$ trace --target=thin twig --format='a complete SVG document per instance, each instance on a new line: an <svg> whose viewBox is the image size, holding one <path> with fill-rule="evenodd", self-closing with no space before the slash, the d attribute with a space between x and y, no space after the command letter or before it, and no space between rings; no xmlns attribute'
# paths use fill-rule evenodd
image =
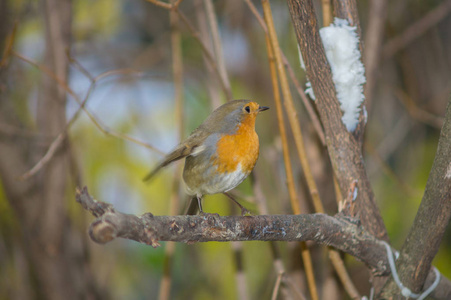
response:
<svg viewBox="0 0 451 300"><path fill-rule="evenodd" d="M271 9L268 1L263 0L262 3L264 15L268 30L266 37L268 55L274 92L274 97L276 104L279 128L281 132L282 141L283 145L284 159L291 205L294 213L299 215L301 212L300 206L298 201L293 178L287 140L286 131L283 124L283 115L282 108L277 80L277 73L279 76L282 87L282 93L286 104L288 96L287 91L288 87L283 65L280 56L280 50L273 22ZM306 273L310 293L313 300L317 300L318 296L311 257L309 249L305 243L301 243L301 253ZM278 73L275 72L277 68Z"/></svg>
<svg viewBox="0 0 451 300"><path fill-rule="evenodd" d="M236 299L245 300L249 299L248 292L248 285L247 280L245 274L243 260L244 259L243 254L243 242L235 241L231 242L231 246L233 253L235 265L234 275L235 277L235 282L237 289L237 295Z"/></svg>
<svg viewBox="0 0 451 300"><path fill-rule="evenodd" d="M365 106L368 112L371 112L372 99L376 85L378 68L380 68L380 58L385 26L385 22L387 15L387 8L388 0L371 0L369 9L368 24L365 36L365 47L363 55L363 59L365 68L366 83L364 88L365 90Z"/></svg>
<svg viewBox="0 0 451 300"><path fill-rule="evenodd" d="M282 50L281 48L280 51L283 61L292 81L295 86L298 93L302 100L315 129L322 144L325 145L324 131L322 127L318 117L313 108L311 102L305 94L304 90L301 87L288 60ZM244 0L262 28L266 34L268 34L268 30L264 20L253 3L249 0Z"/></svg>
<svg viewBox="0 0 451 300"><path fill-rule="evenodd" d="M80 105L80 107L77 111L72 117L61 132L57 136L52 142L49 148L43 157L29 170L19 177L19 180L25 180L36 174L38 171L50 161L65 139L68 133L68 130L76 120L86 103L89 98L89 96L94 88L94 85L91 85L89 88L84 100Z"/></svg>
<svg viewBox="0 0 451 300"><path fill-rule="evenodd" d="M220 73L219 69L216 63L213 55L203 41L199 33L193 26L185 15L181 11L177 9L176 11L179 15L181 20L186 26L186 27L195 40L200 44L202 50L205 54L206 59L208 60L212 67L226 96L227 100L232 99L232 93L230 88L228 88Z"/></svg>
<svg viewBox="0 0 451 300"><path fill-rule="evenodd" d="M83 105L80 99L73 91L73 90L64 83L67 88L66 90L73 96L76 101L80 106L76 113L77 115L81 108L87 115L94 124L103 134L112 136L129 141L142 146L155 152L163 156L165 153L152 145L148 143L138 139L122 133L116 131L105 125L92 113ZM123 69L118 69L114 70L106 71L94 77L78 62L74 66L80 70L83 74L88 73L88 78L92 78L90 89L86 96L89 96L99 81L107 77L115 75L132 74L142 74L142 72L127 68ZM70 57L70 60L76 61L74 58ZM38 64L34 65L39 68Z"/></svg>
<svg viewBox="0 0 451 300"><path fill-rule="evenodd" d="M208 21L210 28L214 50L215 55L220 75L223 82L227 90L231 91L231 87L227 72L223 51L219 34L219 31L217 19L212 0L204 0L205 8Z"/></svg>
<svg viewBox="0 0 451 300"><path fill-rule="evenodd" d="M224 85L228 101L233 98L229 79L227 73L219 32L216 15L213 4L211 0L204 0L204 5L210 29L216 62L217 67L219 72L220 80ZM238 294L237 299L244 300L248 299L247 282L244 272L242 261L243 261L243 252L242 250L243 246L241 242L232 242L232 250L234 253L234 259L236 268L235 271L235 278ZM203 41L199 33L199 41ZM207 45L204 44L206 49L208 49Z"/></svg>
<svg viewBox="0 0 451 300"><path fill-rule="evenodd" d="M181 43L180 25L179 16L175 11L171 11L170 13L172 56L172 68L174 85L175 105L174 113L177 124L177 128L179 140L183 140L184 130L184 116L183 112L184 104L184 100L183 63L183 59ZM160 284L159 297L160 300L165 300L170 299L170 293L172 282L172 268L174 257L175 247L175 243L168 243L165 248L163 276ZM170 201L170 215L174 215L178 214L180 203L179 191L180 185L181 164L179 163L174 173L172 188L172 195Z"/></svg>
<svg viewBox="0 0 451 300"><path fill-rule="evenodd" d="M289 118L289 123L293 132L298 155L303 169L310 194L312 198L315 211L320 213L324 213L324 208L319 196L319 192L312 173L308 160L298 119L296 115L288 82L284 67L282 61L278 46L277 38L270 13L269 2L263 1L264 12L268 27L268 31L278 69L284 100L285 108ZM346 269L342 268L335 268L336 271L346 290L351 297L355 298L358 294L357 290L351 281ZM343 262L339 256L331 254L330 257L334 266L334 267L343 265Z"/></svg>
<svg viewBox="0 0 451 300"><path fill-rule="evenodd" d="M324 27L329 26L332 22L332 13L331 0L321 0L322 11L323 21L323 25Z"/></svg>
<svg viewBox="0 0 451 300"><path fill-rule="evenodd" d="M101 125L99 121L87 110L85 106L97 82L106 77L119 74L130 73L131 69L119 70L114 70L105 72L95 77L89 76L93 79L83 100L81 100L77 94L69 87L67 83L62 80L46 67L41 65L33 60L22 55L12 50L11 54L37 68L51 78L72 97L74 98L79 105L78 109L63 129L52 142L46 153L31 169L19 177L20 180L25 180L37 173L46 163L48 163L59 148L68 132L68 130L77 119L81 111L85 111L91 120L103 133L118 137L139 144L162 154L164 153L149 144L123 134L117 133ZM78 66L81 64L77 64L74 66Z"/></svg>
<svg viewBox="0 0 451 300"><path fill-rule="evenodd" d="M436 153L420 206L396 262L396 267L400 282L407 288L411 289L413 293L419 293L425 285L426 280L432 272L432 262L438 251L444 236L446 228L451 218L451 100L447 106L445 114L444 124L441 130ZM400 289L398 284L390 277L377 298L386 299L398 299L404 293L404 289ZM449 299L449 293L446 299Z"/></svg>
<svg viewBox="0 0 451 300"><path fill-rule="evenodd" d="M273 290L271 298L271 300L276 300L279 292L280 286L281 281L284 274L283 272L279 272L279 273L276 280Z"/></svg>
<svg viewBox="0 0 451 300"><path fill-rule="evenodd" d="M251 174L252 184L255 196L257 200L257 205L259 214L267 215L269 212L267 203L267 199L262 189L258 176L255 172ZM277 244L273 242L269 242L270 244L271 251L273 258L272 263L273 261L273 266L276 273L284 273L284 281L292 281L292 279L286 271L280 250ZM298 295L302 295L298 298L303 299L303 295L295 285L294 292Z"/></svg>
<svg viewBox="0 0 451 300"><path fill-rule="evenodd" d="M31 140L36 139L38 143L41 143L47 146L48 146L51 141L52 141L54 137L50 135L34 131L16 126L6 123L0 122L0 134L5 136L17 138L17 137L24 138L25 138L31 141Z"/></svg>
<svg viewBox="0 0 451 300"><path fill-rule="evenodd" d="M16 36L17 24L14 24L14 26L11 32L6 38L5 45L0 63L0 68L4 67L7 63L11 55L13 46L14 46L15 36Z"/></svg>
<svg viewBox="0 0 451 300"><path fill-rule="evenodd" d="M183 0L178 0L171 4L172 3L167 3L162 1L156 0L145 0L160 7L168 10L172 10L177 9L180 4Z"/></svg>
<svg viewBox="0 0 451 300"><path fill-rule="evenodd" d="M35 67L45 74L51 78L61 87L71 96L74 98L79 100L78 97L69 86L68 86L66 82L62 80L53 72L45 66L38 63L33 60L22 55L13 50L11 50L11 55L12 55L29 64Z"/></svg>
<svg viewBox="0 0 451 300"><path fill-rule="evenodd" d="M296 90L301 98L307 111L309 115L313 125L317 133L319 139L324 147L326 144L325 140L324 131L317 115L315 112L310 100L309 100L304 91L299 83L293 70L286 57L282 54L282 58L285 66L292 81L295 86Z"/></svg>
<svg viewBox="0 0 451 300"><path fill-rule="evenodd" d="M414 189L414 188L410 186L396 174L384 160L371 143L366 143L366 150L376 162L380 167L382 171L386 176L390 178L390 180L398 185L400 189L402 189L407 195L412 196L417 196L422 194L422 190L418 189Z"/></svg>
<svg viewBox="0 0 451 300"><path fill-rule="evenodd" d="M288 116L290 126L293 132L294 138L300 161L305 173L308 186L313 199L313 203L317 211L324 211L322 204L319 198L319 193L313 178L307 158L303 140L302 132L301 132L298 118L293 102L292 97L280 52L276 33L273 24L272 16L270 11L269 2L265 1L262 1L266 20L268 25L268 35L270 40L281 85L285 109Z"/></svg>
<svg viewBox="0 0 451 300"><path fill-rule="evenodd" d="M408 45L442 20L450 13L451 9L451 0L446 0L439 5L428 13L422 18L414 23L402 33L388 41L384 46L382 50L382 54L385 59L387 59L391 57L399 51L408 46Z"/></svg>
<svg viewBox="0 0 451 300"><path fill-rule="evenodd" d="M56 152L57 150L64 140L67 134L66 130L65 132L59 133L57 137L51 144L45 155L29 170L23 174L17 179L21 180L25 180L29 178L35 174L45 165L49 162Z"/></svg>
<svg viewBox="0 0 451 300"><path fill-rule="evenodd" d="M357 289L351 279L347 271L344 263L340 255L339 251L329 247L328 249L329 257L336 272L344 288L350 297L351 298L357 300L362 299Z"/></svg>
<svg viewBox="0 0 451 300"><path fill-rule="evenodd" d="M421 122L434 127L438 129L442 128L444 120L442 117L437 116L418 107L412 99L405 91L396 86L394 92L396 96L405 107L410 115L415 119Z"/></svg>
<svg viewBox="0 0 451 300"><path fill-rule="evenodd" d="M211 107L218 107L221 105L220 90L218 87L218 83L215 79L215 74L213 68L206 57L206 53L202 52L202 57L207 73L205 84L208 91ZM203 0L195 0L194 4L196 12L197 26L198 24L199 31L201 38L211 52L212 47L212 43L210 42L211 36L208 30L207 19L206 14L204 9Z"/></svg>
<svg viewBox="0 0 451 300"><path fill-rule="evenodd" d="M291 161L290 159L287 135L283 117L283 113L278 82L276 66L275 65L275 60L268 35L265 35L266 41L268 61L269 61L270 72L273 89L274 103L275 101L278 125L282 143L283 156L288 189L291 203L293 211L300 211L294 183L294 181ZM265 197L257 180L256 179L254 187L256 191L256 196L259 200L260 213L264 214L268 214L268 210ZM285 269L283 265L277 245L271 245L273 254L276 259L274 262L276 271L280 273L285 272ZM281 264L277 266L277 259L280 259ZM302 256L303 260L309 258Z"/></svg>
<svg viewBox="0 0 451 300"><path fill-rule="evenodd" d="M96 80L95 79L83 65L82 65L68 53L67 52L67 56L71 64L75 66L78 70L92 82Z"/></svg>
<svg viewBox="0 0 451 300"><path fill-rule="evenodd" d="M303 300L307 300L307 299L303 293L299 290L298 285L299 284L295 284L291 278L285 277L282 278L285 284L293 291L293 295L297 296L295 297L298 297L293 299Z"/></svg>

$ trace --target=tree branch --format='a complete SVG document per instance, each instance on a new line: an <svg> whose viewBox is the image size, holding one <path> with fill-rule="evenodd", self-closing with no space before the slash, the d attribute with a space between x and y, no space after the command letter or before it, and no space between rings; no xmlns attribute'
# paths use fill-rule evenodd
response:
<svg viewBox="0 0 451 300"><path fill-rule="evenodd" d="M444 124L441 132L436 155L429 178L428 179L424 195L417 214L401 251L396 265L401 281L407 287L411 289L416 293L421 291L426 278L431 272L430 270L432 261L438 251L442 238L451 216L451 100L447 107ZM383 291L384 296L400 295L400 290L391 279L385 287Z"/></svg>
<svg viewBox="0 0 451 300"><path fill-rule="evenodd" d="M362 55L361 59L363 63L363 55L364 51L362 33L359 17L358 13L356 0L333 0L334 12L336 17L347 20L351 26L356 27L356 31L357 35L360 39L359 46L359 50ZM364 131L366 123L366 119L364 109L367 109L368 103L366 97L359 114L359 122L353 134L356 139L362 148L363 142ZM365 83L365 92L367 88Z"/></svg>
<svg viewBox="0 0 451 300"><path fill-rule="evenodd" d="M386 42L382 49L382 56L386 59L391 57L399 51L403 49L430 29L445 18L451 11L451 1L447 0L442 2L442 3L425 15L419 20L414 23L398 36L395 37Z"/></svg>
<svg viewBox="0 0 451 300"><path fill-rule="evenodd" d="M357 181L358 196L355 204L363 226L372 234L381 239L388 240L386 229L374 200L374 195L367 176L363 160L360 144L351 133L347 131L341 120L342 113L337 98L331 72L319 34L316 17L311 0L288 0L290 12L300 48L306 65L307 75L311 82L317 100L315 101L325 130L326 142L333 169L339 183L343 198L346 198L346 194L353 182Z"/></svg>
<svg viewBox="0 0 451 300"><path fill-rule="evenodd" d="M150 213L146 213L139 217L131 214L126 214L116 211L112 205L95 200L85 188L76 190L76 200L97 219L90 224L89 235L94 242L104 244L118 238L123 238L158 247L160 241L169 241L189 243L215 241L227 242L234 241L313 241L317 243L331 246L355 257L367 265L375 275L388 275L390 271L384 244L368 233L356 222L340 215L330 216L323 214L278 215L244 216L232 216L222 217L216 214L211 214L192 216L154 216ZM436 299L448 299L451 294L451 282L446 278L442 277L440 283L431 295ZM428 287L435 278L432 271L425 282Z"/></svg>
<svg viewBox="0 0 451 300"><path fill-rule="evenodd" d="M150 212L139 217L134 215L117 212L111 204L94 200L85 187L81 190L77 189L76 194L77 201L97 218L91 225L89 231L91 239L95 242L103 244L118 238L129 239L155 247L159 246L159 241L171 241L188 243L214 241L248 241L252 240L263 241L314 241L321 244L329 245L352 255L364 262L375 272L386 275L389 269L384 245L371 235L365 232L362 227L340 216L334 217L322 214L278 215L252 216L231 216L223 217L216 214L210 214L194 216L153 216Z"/></svg>

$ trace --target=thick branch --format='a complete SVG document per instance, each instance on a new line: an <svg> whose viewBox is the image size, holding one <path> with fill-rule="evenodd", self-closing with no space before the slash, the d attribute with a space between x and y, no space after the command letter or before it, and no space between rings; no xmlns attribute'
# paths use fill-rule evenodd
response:
<svg viewBox="0 0 451 300"><path fill-rule="evenodd" d="M336 18L346 19L350 25L356 27L356 31L357 35L360 39L359 46L359 50L363 57L364 51L361 26L358 13L356 0L333 0L334 11ZM359 115L359 123L353 134L361 147L363 145L363 141L364 131L366 123L366 118L362 108ZM365 110L368 105L366 98L362 106ZM367 89L365 84L365 97L366 95L366 89Z"/></svg>
<svg viewBox="0 0 451 300"><path fill-rule="evenodd" d="M451 100L448 104L444 124L441 132L437 151L429 178L428 179L424 195L416 217L400 253L400 257L397 261L397 266L401 281L406 286L418 293L422 288L425 281L426 277L430 272L431 263L438 250L451 215ZM393 281L391 280L384 289L383 295L388 296L401 294L399 290Z"/></svg>
<svg viewBox="0 0 451 300"><path fill-rule="evenodd" d="M384 245L371 235L365 232L362 227L353 223L342 217L334 217L322 214L278 215L250 216L233 216L223 217L216 214L210 214L194 216L157 216L147 213L140 217L116 211L110 204L94 200L89 194L86 188L77 191L76 199L84 208L92 213L97 219L91 224L89 232L92 241L103 244L119 237L129 239L157 247L159 241L171 241L188 243L214 241L248 241L252 240L263 241L314 241L320 244L329 245L352 255L364 262L375 272L379 274L387 274L389 268Z"/></svg>
<svg viewBox="0 0 451 300"><path fill-rule="evenodd" d="M372 234L381 239L388 239L384 224L374 200L374 196L367 177L359 142L346 129L341 120L342 114L336 95L330 68L326 58L323 45L318 30L316 17L312 2L308 0L288 0L289 8L298 41L305 63L308 77L312 84L316 98L317 107L325 130L327 147L334 171L339 183L343 197L346 198L347 192L353 183L357 181L358 196L356 202L356 208L363 226Z"/></svg>
<svg viewBox="0 0 451 300"><path fill-rule="evenodd" d="M349 24L356 27L358 36L361 37L362 35L359 17L357 8L357 4L355 0L334 0L333 2L335 15L336 17L348 20ZM360 51L363 52L363 47L361 43L360 42L359 48L360 46Z"/></svg>
<svg viewBox="0 0 451 300"><path fill-rule="evenodd" d="M104 244L116 238L125 238L156 247L159 246L159 241L171 241L188 243L214 241L228 242L226 241L314 241L320 244L329 245L353 256L365 263L376 275L388 275L389 267L385 247L381 242L365 231L360 225L340 216L334 217L322 214L280 215L250 216L236 216L222 217L216 214L211 214L195 216L157 216L147 213L139 217L134 215L117 212L111 204L94 200L85 187L81 190L77 189L76 196L77 201L97 218L91 225L89 232L91 239L98 243ZM447 299L451 294L451 284L448 279L442 278L439 285L431 295L437 299ZM426 285L429 286L435 278L432 272L427 278Z"/></svg>

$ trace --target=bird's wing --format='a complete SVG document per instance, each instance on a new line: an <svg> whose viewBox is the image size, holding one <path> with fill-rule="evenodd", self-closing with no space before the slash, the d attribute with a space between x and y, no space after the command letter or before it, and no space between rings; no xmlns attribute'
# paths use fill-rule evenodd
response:
<svg viewBox="0 0 451 300"><path fill-rule="evenodd" d="M196 129L186 140L177 146L175 150L168 154L163 161L154 168L148 175L143 178L143 181L147 181L151 179L155 174L157 174L160 169L168 165L173 162L186 157L190 155L196 155L200 153L206 149L203 145L205 140L208 136L209 132L204 131L200 131Z"/></svg>

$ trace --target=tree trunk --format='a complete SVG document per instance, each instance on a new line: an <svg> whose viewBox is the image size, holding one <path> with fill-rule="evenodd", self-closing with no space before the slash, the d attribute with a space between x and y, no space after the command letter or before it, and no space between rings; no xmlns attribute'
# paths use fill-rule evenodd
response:
<svg viewBox="0 0 451 300"><path fill-rule="evenodd" d="M21 237L12 240L20 242L16 245L10 246L14 249L21 248L26 255L22 256L21 263L25 265L30 278L22 280L30 284L35 284L36 295L26 295L30 297L49 299L88 299L101 298L98 289L92 279L92 275L87 265L87 253L82 238L78 232L72 229L67 210L68 157L67 142L57 152L50 162L43 167L38 174L25 181L19 181L17 178L32 167L45 153L51 142L65 126L66 91L49 77L43 74L39 91L36 117L37 131L27 127L27 123L23 119L24 112L16 105L20 101L27 103L26 99L13 98L13 89L20 89L20 78L8 77L8 65L4 64L0 70L1 89L0 94L0 118L3 123L28 132L28 135L0 136L0 176L5 195L15 215L19 229L12 234L20 233ZM43 0L42 4L46 43L45 66L63 82L68 81L68 61L66 51L70 50L72 2L68 0ZM1 49L5 49L4 41L12 29L7 1L2 1L0 32ZM17 290L26 288L18 286L16 292L12 286L8 293L12 295L20 295ZM41 147L44 140L45 147Z"/></svg>

